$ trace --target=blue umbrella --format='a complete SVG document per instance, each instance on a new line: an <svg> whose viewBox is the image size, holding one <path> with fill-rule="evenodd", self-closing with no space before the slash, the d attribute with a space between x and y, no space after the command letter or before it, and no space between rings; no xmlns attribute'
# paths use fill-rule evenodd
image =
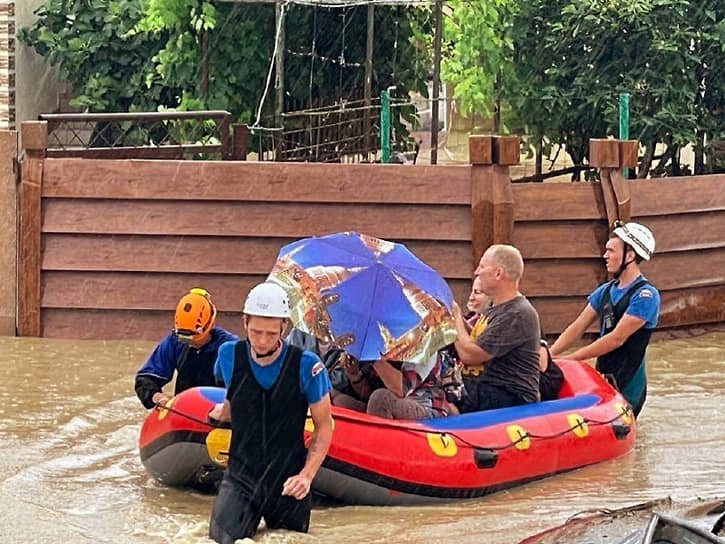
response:
<svg viewBox="0 0 725 544"><path fill-rule="evenodd" d="M417 363L424 362L439 349L455 341L456 333L451 311L453 296L445 280L434 270L419 259L403 245L353 232L344 232L299 240L283 247L268 279L282 286L290 297L293 324L298 328L343 349L360 360L375 360L381 357Z"/></svg>

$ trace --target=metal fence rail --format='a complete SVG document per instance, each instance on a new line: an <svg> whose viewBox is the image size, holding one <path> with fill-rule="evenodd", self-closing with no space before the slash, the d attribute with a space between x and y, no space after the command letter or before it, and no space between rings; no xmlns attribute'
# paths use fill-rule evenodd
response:
<svg viewBox="0 0 725 544"><path fill-rule="evenodd" d="M355 100L283 114L284 128L249 127L248 150L260 160L309 162L342 162L353 163L374 161L378 150L380 118L380 107L379 100L373 100L371 104L366 104L364 100Z"/></svg>
<svg viewBox="0 0 725 544"><path fill-rule="evenodd" d="M166 159L179 158L232 159L232 144L230 134L231 113L224 111L190 111L183 112L106 113L42 114L40 119L48 122L48 140L46 154L50 157L120 158L141 158Z"/></svg>

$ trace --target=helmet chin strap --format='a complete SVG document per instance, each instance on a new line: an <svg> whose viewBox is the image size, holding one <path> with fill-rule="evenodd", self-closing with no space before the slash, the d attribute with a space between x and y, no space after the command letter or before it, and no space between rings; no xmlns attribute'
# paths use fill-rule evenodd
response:
<svg viewBox="0 0 725 544"><path fill-rule="evenodd" d="M275 353L281 346L281 340L278 339L278 340L275 345L272 349L264 353L261 353L252 348L252 350L257 358L264 358L269 356Z"/></svg>
<svg viewBox="0 0 725 544"><path fill-rule="evenodd" d="M617 271L613 274L614 279L619 279L620 275L625 271L627 267L635 261L635 259L629 260L631 261L626 261L626 256L627 250L625 245L625 249L623 253L622 261Z"/></svg>

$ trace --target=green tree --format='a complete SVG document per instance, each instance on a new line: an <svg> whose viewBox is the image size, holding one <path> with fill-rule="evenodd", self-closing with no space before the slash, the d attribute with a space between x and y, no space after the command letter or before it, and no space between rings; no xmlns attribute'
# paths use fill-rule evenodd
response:
<svg viewBox="0 0 725 544"><path fill-rule="evenodd" d="M589 138L617 135L618 118L617 97L621 91L631 94L630 135L644 144L646 149L639 175L680 174L679 152L686 144L696 144L701 154L712 151L705 143L721 138L724 81L717 67L723 49L725 6L714 0L699 2L688 0L533 0L519 5L516 12L499 3L497 13L513 14L511 25L499 24L490 11L474 10L464 18L478 18L453 35L449 63L454 61L464 67L451 72L457 95L491 104L497 98L510 106L514 124L524 127L530 142L535 144L543 139L552 146L564 146L575 164L586 164ZM485 66L486 78L464 77L469 62ZM475 52L487 51L484 43L499 47L501 55L486 54L484 65L478 57L471 60ZM664 144L665 151L654 165L656 144ZM501 78L499 88L490 83L498 72Z"/></svg>
<svg viewBox="0 0 725 544"><path fill-rule="evenodd" d="M73 84L73 103L91 111L157 110L158 106L183 109L227 109L240 121L252 121L265 88L274 42L274 7L268 4L217 2L198 0L48 0L37 12L38 19L34 25L21 31L21 37L50 63L59 65L61 74ZM287 8L285 80L289 105L306 105L312 97L332 100L346 97L363 85L366 29L366 6L332 9L289 4ZM429 30L429 9L386 7L375 8L376 35L374 55L373 94L395 84L398 95L406 98L409 90L425 91L431 55L422 38ZM264 113L269 116L274 104L274 93L269 93ZM207 66L206 90L203 85L202 64ZM412 118L412 108L395 112Z"/></svg>
<svg viewBox="0 0 725 544"><path fill-rule="evenodd" d="M152 58L160 49L166 37L162 34L154 36L138 30L135 25L143 18L138 0L48 0L36 12L38 18L34 25L20 30L19 36L22 41L31 46L50 64L57 65L61 76L72 84L73 93L72 104L97 112L105 112L156 109L157 105L173 105L175 92L170 87L147 81L147 74L154 69Z"/></svg>
<svg viewBox="0 0 725 544"><path fill-rule="evenodd" d="M464 114L475 112L485 115L500 112L500 103L504 90L503 83L511 78L507 75L511 69L514 44L512 38L514 16L518 10L518 3L511 0L449 0L446 5L449 14L444 21L445 52L441 68L442 78L455 85L455 94L460 110Z"/></svg>

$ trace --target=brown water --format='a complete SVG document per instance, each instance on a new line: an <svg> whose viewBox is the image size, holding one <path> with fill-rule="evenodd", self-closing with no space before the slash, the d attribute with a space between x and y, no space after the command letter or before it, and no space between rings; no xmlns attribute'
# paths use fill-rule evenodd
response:
<svg viewBox="0 0 725 544"><path fill-rule="evenodd" d="M147 476L138 458L137 437L145 411L133 394L133 374L154 345L147 342L111 342L0 338L0 543L19 543L210 544L205 536L212 496L161 487ZM711 333L699 337L664 341L649 346L650 395L639 420L639 433L635 449L627 456L475 500L424 507L360 507L318 506L313 510L311 532L307 536L280 531L258 533L256 542L332 543L437 542L515 543L528 536L564 522L569 517L586 510L615 509L671 496L672 502L663 506L699 520L703 527L712 521L705 515L709 504L724 497L723 472L725 465L725 412L721 396L725 385L725 333ZM551 542L615 542L640 522L639 517L620 527L611 525L608 536L549 538Z"/></svg>

